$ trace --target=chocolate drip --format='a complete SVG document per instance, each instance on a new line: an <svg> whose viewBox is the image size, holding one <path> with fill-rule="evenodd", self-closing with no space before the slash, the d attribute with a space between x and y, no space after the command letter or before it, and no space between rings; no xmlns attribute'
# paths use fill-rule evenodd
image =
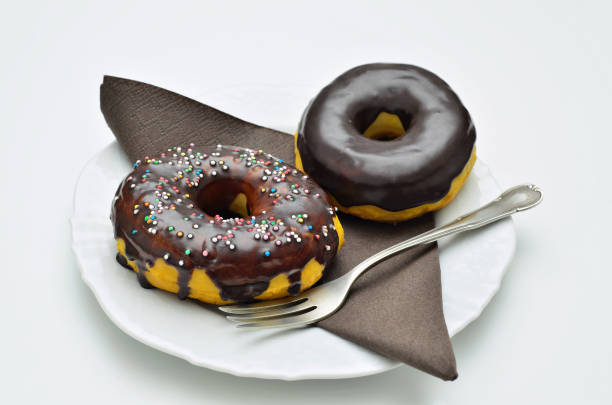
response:
<svg viewBox="0 0 612 405"><path fill-rule="evenodd" d="M229 286L225 285L220 288L221 292L221 298L224 300L236 301L239 302L244 301L248 301L257 296L261 294L267 289L269 285L269 281L260 282L237 286Z"/></svg>
<svg viewBox="0 0 612 405"><path fill-rule="evenodd" d="M290 285L288 289L289 294L294 295L298 295L301 290L301 272L299 271L294 271L288 275L288 280L289 278Z"/></svg>
<svg viewBox="0 0 612 405"><path fill-rule="evenodd" d="M180 300L184 300L189 296L190 292L189 282L190 282L193 272L193 270L185 269L180 269L178 273L178 278L177 282L179 289L177 294Z"/></svg>
<svg viewBox="0 0 612 405"><path fill-rule="evenodd" d="M118 252L116 255L116 259L119 264L123 267L130 270L134 270L128 265L128 263L125 257L123 256Z"/></svg>
<svg viewBox="0 0 612 405"><path fill-rule="evenodd" d="M137 279L142 288L148 289L152 289L155 287L154 286L150 284L146 277L146 269L141 269L139 266L139 271L137 274Z"/></svg>
<svg viewBox="0 0 612 405"><path fill-rule="evenodd" d="M140 268L161 258L178 270L178 296L183 299L190 295L189 283L195 268L205 269L207 275L219 289L223 300L248 301L264 292L272 278L286 272L290 280L292 294L300 289L301 270L313 257L323 264L329 263L337 252L339 240L333 225L335 214L324 191L310 178L291 166L267 154L239 148L218 146L172 150L159 156L136 163L134 171L127 176L118 189L111 216L115 229L115 237L125 240L127 257L134 259ZM228 205L241 193L246 199L248 218L225 218L215 214L229 211ZM138 277L142 286L145 281L142 270Z"/></svg>
<svg viewBox="0 0 612 405"><path fill-rule="evenodd" d="M398 64L368 64L351 69L337 78L320 92L310 104L303 115L298 132L297 145L305 171L334 196L342 206L373 205L391 211L397 211L440 200L448 193L453 179L460 174L470 158L475 142L476 132L469 113L453 90L438 76L417 66ZM397 115L407 131L402 137L387 141L369 139L361 135L382 111Z"/></svg>

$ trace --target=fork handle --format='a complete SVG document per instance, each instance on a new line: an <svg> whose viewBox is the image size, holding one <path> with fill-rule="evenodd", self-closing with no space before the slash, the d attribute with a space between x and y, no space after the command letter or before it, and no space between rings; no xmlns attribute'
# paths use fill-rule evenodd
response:
<svg viewBox="0 0 612 405"><path fill-rule="evenodd" d="M502 193L499 197L487 204L444 225L432 229L383 250L363 261L343 277L351 278L351 285L357 278L377 264L402 252L414 246L433 242L445 236L479 228L509 216L517 212L529 209L539 204L542 199L542 192L535 185L520 185L511 188Z"/></svg>

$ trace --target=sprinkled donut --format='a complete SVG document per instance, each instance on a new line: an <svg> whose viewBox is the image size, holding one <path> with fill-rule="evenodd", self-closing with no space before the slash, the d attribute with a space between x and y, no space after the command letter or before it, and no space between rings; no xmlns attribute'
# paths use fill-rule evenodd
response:
<svg viewBox="0 0 612 405"><path fill-rule="evenodd" d="M175 293L183 300L187 297L214 304L276 298L296 294L310 287L319 280L326 265L332 260L343 244L343 230L325 192L311 179L283 161L263 152L223 145L197 148L192 143L189 148L174 147L156 157L147 157L134 163L134 169L121 183L114 198L111 215L118 250L117 261L135 272L142 287L161 289Z"/></svg>
<svg viewBox="0 0 612 405"><path fill-rule="evenodd" d="M367 64L351 69L337 78L316 96L304 112L295 140L296 166L307 173L331 194L331 200L340 210L365 219L387 222L406 220L443 207L453 199L465 182L476 159L475 146L476 132L469 113L453 90L438 76L417 66L400 64Z"/></svg>

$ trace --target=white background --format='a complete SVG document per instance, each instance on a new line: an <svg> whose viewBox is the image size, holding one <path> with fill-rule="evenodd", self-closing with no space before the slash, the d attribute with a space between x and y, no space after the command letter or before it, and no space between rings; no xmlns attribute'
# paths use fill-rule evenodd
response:
<svg viewBox="0 0 612 405"><path fill-rule="evenodd" d="M419 404L610 403L612 395L612 329L610 325L612 270L609 259L612 198L611 159L612 38L611 9L605 2L517 2L499 7L489 2L332 2L226 2L224 6L198 2L174 4L133 3L105 1L96 6L80 2L49 3L4 2L0 16L0 95L2 251L2 293L0 300L0 387L3 403L194 403L290 403ZM81 280L70 246L69 218L72 207L72 192L80 167L113 138L99 110L99 87L103 74L112 74L156 84L208 103L204 89L237 82L311 86L313 93L343 71L358 64L377 61L415 63L436 72L453 86L469 109L477 127L479 153L504 187L528 181L542 187L546 199L540 207L515 218L519 247L501 289L481 317L453 339L460 377L456 382L444 382L405 366L380 375L349 380L286 382L239 378L195 367L138 343L111 324ZM278 111L298 118L307 100L288 100ZM271 126L255 117L244 117Z"/></svg>

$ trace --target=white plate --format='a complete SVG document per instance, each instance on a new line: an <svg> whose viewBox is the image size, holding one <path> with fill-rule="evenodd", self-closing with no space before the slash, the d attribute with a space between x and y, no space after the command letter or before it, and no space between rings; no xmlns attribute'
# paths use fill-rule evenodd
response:
<svg viewBox="0 0 612 405"><path fill-rule="evenodd" d="M114 141L96 155L84 168L76 186L72 221L73 249L80 265L83 280L91 288L102 308L117 326L134 338L157 349L184 359L196 365L241 376L289 380L355 377L383 372L400 364L315 327L284 331L247 331L237 329L215 310L192 301L180 301L174 295L158 290L145 290L139 286L133 273L122 268L115 260L116 253L109 215L112 197L119 182L130 170L131 164ZM515 234L511 219L506 219L482 229L442 240L440 246L444 311L450 334L455 334L478 316L499 288L504 272L514 252ZM464 187L455 200L436 215L436 222L445 222L496 197L500 190L486 166L479 159Z"/></svg>

